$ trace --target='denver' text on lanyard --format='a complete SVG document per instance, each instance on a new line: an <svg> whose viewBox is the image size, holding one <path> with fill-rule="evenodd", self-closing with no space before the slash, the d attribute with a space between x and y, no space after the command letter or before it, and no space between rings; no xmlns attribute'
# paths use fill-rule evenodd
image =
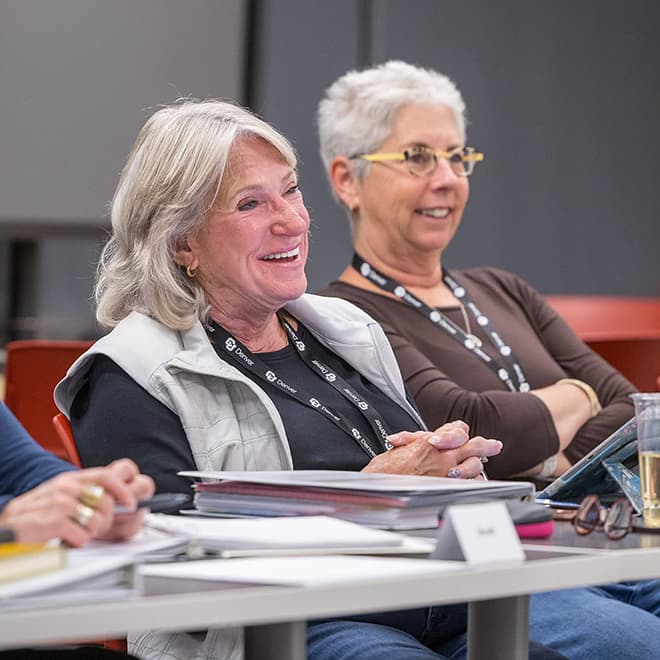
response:
<svg viewBox="0 0 660 660"><path fill-rule="evenodd" d="M379 272L355 252L352 265L359 273L382 290L392 293L399 299L412 307L420 314L440 328L467 350L473 353L486 364L506 385L510 391L528 392L530 388L518 359L511 348L493 328L488 318L482 313L464 288L443 268L443 280L458 300L465 306L497 350L503 361L499 363L481 349L479 340L472 335L467 334L438 309L428 306L397 282Z"/></svg>
<svg viewBox="0 0 660 660"><path fill-rule="evenodd" d="M290 324L280 315L279 320L304 364L314 373L337 391L358 410L370 425L381 445L375 448L370 439L366 438L345 415L324 404L321 397L308 392L293 382L287 382L227 331L214 322L207 329L214 344L233 361L239 364L253 375L277 388L291 398L323 415L355 441L370 458L392 447L387 438L390 433L382 415L347 383L341 376L324 364L298 336Z"/></svg>

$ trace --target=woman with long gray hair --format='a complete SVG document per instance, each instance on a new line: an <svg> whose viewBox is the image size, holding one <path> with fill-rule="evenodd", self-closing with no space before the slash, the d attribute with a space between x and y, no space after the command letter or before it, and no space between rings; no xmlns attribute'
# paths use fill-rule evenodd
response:
<svg viewBox="0 0 660 660"><path fill-rule="evenodd" d="M188 102L159 110L145 124L124 168L112 206L113 233L99 264L97 299L99 321L113 329L74 364L55 392L58 407L69 416L81 461L87 466L107 462L111 456L129 456L156 481L157 490L189 490L189 481L176 475L180 470L281 470L317 468L478 478L484 462L501 451L500 441L470 435L460 420L429 432L408 400L392 350L378 324L350 303L305 294L309 219L298 184L294 151L283 136L247 110L225 102ZM466 614L463 604L319 622L308 626L308 655L311 659L390 657L403 659L453 657L464 644ZM131 651L143 658L239 658L242 651L240 630L185 633L144 632L129 639ZM552 652L532 643L534 657L557 657Z"/></svg>

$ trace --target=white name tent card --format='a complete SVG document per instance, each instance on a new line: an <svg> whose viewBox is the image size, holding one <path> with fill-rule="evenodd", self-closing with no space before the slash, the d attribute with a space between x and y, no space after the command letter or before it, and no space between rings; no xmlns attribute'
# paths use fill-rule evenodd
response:
<svg viewBox="0 0 660 660"><path fill-rule="evenodd" d="M442 524L437 534L436 549L431 558L450 560L463 560L472 565L476 565L500 562L522 562L525 556L513 523L504 502L490 502L478 504L448 506L444 514Z"/></svg>

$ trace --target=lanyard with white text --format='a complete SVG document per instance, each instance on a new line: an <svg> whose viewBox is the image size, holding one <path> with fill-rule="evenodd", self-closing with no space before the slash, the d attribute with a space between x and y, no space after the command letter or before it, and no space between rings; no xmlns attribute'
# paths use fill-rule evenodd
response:
<svg viewBox="0 0 660 660"><path fill-rule="evenodd" d="M465 348L473 353L486 364L511 391L529 392L530 388L518 359L511 348L493 328L488 318L482 313L463 287L443 268L443 280L461 304L465 306L488 337L506 364L499 364L489 355L481 349L479 340L472 335L467 334L438 309L430 307L408 291L403 286L376 270L356 253L353 257L352 267L364 277L383 290L389 292L418 311L422 315L444 331ZM515 377L516 383L512 380L512 373Z"/></svg>
<svg viewBox="0 0 660 660"><path fill-rule="evenodd" d="M374 449L369 441L351 422L346 416L323 404L318 396L314 396L294 383L287 382L247 348L237 339L229 334L224 328L214 322L207 328L214 344L226 353L231 359L240 364L252 374L276 387L285 394L302 404L322 414L356 442L371 459L383 450L382 448ZM322 378L350 402L370 424L377 438L382 440L382 446L386 449L390 449L391 445L387 440L389 432L381 414L348 385L344 379L326 366L310 352L309 348L301 341L288 323L280 318L296 350L306 365L315 373Z"/></svg>

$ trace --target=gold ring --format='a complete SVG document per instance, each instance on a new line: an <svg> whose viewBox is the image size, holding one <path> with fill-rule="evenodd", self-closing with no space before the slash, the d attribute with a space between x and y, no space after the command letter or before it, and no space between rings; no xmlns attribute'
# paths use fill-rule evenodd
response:
<svg viewBox="0 0 660 660"><path fill-rule="evenodd" d="M77 523L82 527L86 528L94 514L94 509L82 503L78 503L75 513L72 517L72 520Z"/></svg>
<svg viewBox="0 0 660 660"><path fill-rule="evenodd" d="M97 508L101 501L105 492L103 487L93 483L88 483L83 485L79 498L80 502L94 509Z"/></svg>

